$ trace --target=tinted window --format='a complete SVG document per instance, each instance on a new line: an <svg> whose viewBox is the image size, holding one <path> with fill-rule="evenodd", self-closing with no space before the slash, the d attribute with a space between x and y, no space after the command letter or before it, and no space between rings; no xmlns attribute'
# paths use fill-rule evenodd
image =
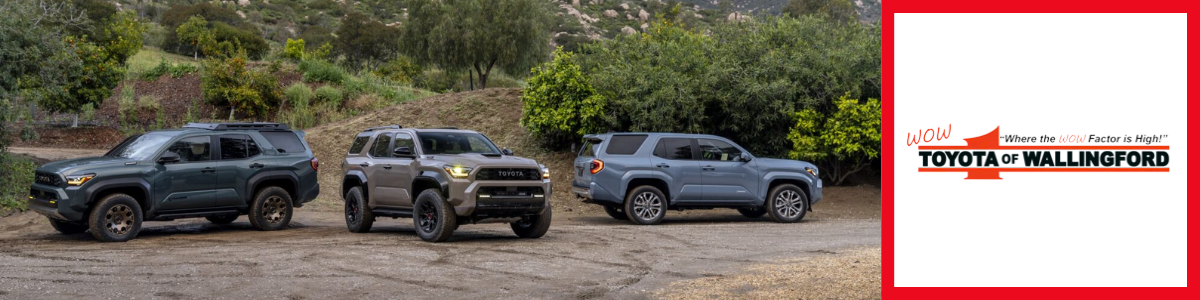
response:
<svg viewBox="0 0 1200 300"><path fill-rule="evenodd" d="M424 155L449 154L473 153L494 154L500 154L500 150L491 143L487 138L480 134L472 132L418 132L418 137L422 143L422 150Z"/></svg>
<svg viewBox="0 0 1200 300"><path fill-rule="evenodd" d="M606 154L617 155L630 155L635 153L646 139L648 135L614 135L610 140L606 150L605 149Z"/></svg>
<svg viewBox="0 0 1200 300"><path fill-rule="evenodd" d="M355 138L348 152L351 154L356 154L360 153L366 145L370 138L370 135L362 135L364 136L359 136Z"/></svg>
<svg viewBox="0 0 1200 300"><path fill-rule="evenodd" d="M374 157L389 157L392 151L391 152L389 148L392 138L390 135L382 134L377 137L375 142L371 148L370 155Z"/></svg>
<svg viewBox="0 0 1200 300"><path fill-rule="evenodd" d="M592 140L585 140L584 144L580 151L579 156L595 156L596 151L598 150L600 141L596 141L594 144Z"/></svg>
<svg viewBox="0 0 1200 300"><path fill-rule="evenodd" d="M702 160L727 161L740 161L742 156L742 151L735 147L729 143L720 140L710 139L697 139L701 152Z"/></svg>
<svg viewBox="0 0 1200 300"><path fill-rule="evenodd" d="M258 155L261 154L261 150L256 141L252 138L247 138L247 143L248 157L253 157Z"/></svg>
<svg viewBox="0 0 1200 300"><path fill-rule="evenodd" d="M147 159L164 146L173 136L168 134L148 133L149 134L131 136L105 154L105 156L114 157L127 158L139 160Z"/></svg>
<svg viewBox="0 0 1200 300"><path fill-rule="evenodd" d="M270 143L276 149L283 153L303 153L306 149L299 137L296 133L289 131L277 131L273 132L260 132Z"/></svg>
<svg viewBox="0 0 1200 300"><path fill-rule="evenodd" d="M228 159L241 159L249 157L249 153L248 136L244 135L223 135L219 137L219 143L221 151L221 159L225 160Z"/></svg>
<svg viewBox="0 0 1200 300"><path fill-rule="evenodd" d="M691 140L687 138L662 138L654 151L654 155L660 157L669 159L686 160L692 159L692 153Z"/></svg>
<svg viewBox="0 0 1200 300"><path fill-rule="evenodd" d="M179 140L172 144L167 150L176 154L180 157L180 162L195 162L211 160L211 140L209 136L200 136L196 137L191 137Z"/></svg>
<svg viewBox="0 0 1200 300"><path fill-rule="evenodd" d="M393 149L403 147L407 147L415 153L415 144L411 135L406 133L397 133L395 139Z"/></svg>

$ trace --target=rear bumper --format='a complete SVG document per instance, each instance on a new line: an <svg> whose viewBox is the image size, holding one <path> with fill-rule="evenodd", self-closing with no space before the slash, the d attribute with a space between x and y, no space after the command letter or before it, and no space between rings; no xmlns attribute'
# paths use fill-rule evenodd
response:
<svg viewBox="0 0 1200 300"><path fill-rule="evenodd" d="M623 202L601 187L593 182L586 185L581 184L576 182L572 182L572 194L574 194L576 198L581 199L583 203L588 203L606 205L619 205Z"/></svg>

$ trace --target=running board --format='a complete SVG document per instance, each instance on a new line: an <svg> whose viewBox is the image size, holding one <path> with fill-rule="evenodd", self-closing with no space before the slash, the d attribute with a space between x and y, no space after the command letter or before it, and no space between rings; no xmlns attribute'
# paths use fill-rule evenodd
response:
<svg viewBox="0 0 1200 300"><path fill-rule="evenodd" d="M395 218L399 217L410 218L412 217L412 211L410 210L399 209L381 208L372 209L372 213L377 216L391 217Z"/></svg>
<svg viewBox="0 0 1200 300"><path fill-rule="evenodd" d="M151 220L162 221L167 221L176 219L214 216L233 215L237 215L240 213L236 210L219 210L217 211L201 211L191 212L169 213L164 213L156 216Z"/></svg>

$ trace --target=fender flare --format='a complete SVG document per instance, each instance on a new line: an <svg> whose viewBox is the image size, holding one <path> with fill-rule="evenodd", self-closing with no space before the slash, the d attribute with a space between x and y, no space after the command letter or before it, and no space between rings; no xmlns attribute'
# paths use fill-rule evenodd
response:
<svg viewBox="0 0 1200 300"><path fill-rule="evenodd" d="M425 170L418 172L417 176L414 176L414 183L421 181L430 181L436 183L439 187L440 191L444 197L449 197L449 186L450 180L440 173L438 172ZM414 194L412 198L415 200L417 195Z"/></svg>
<svg viewBox="0 0 1200 300"><path fill-rule="evenodd" d="M134 177L128 177L124 178L104 179L98 182L93 183L84 190L88 201L82 204L84 208L99 200L95 197L101 191L113 188L119 188L132 187L140 189L145 196L145 199L139 199L142 203L144 211L152 211L153 207L151 207L156 205L157 201L153 201L154 196L150 184L142 178Z"/></svg>
<svg viewBox="0 0 1200 300"><path fill-rule="evenodd" d="M804 190L807 198L811 200L812 195L811 195L814 182L809 176L804 176L803 174L783 172L769 172L764 177L758 194L763 196L761 200L765 201L770 196L769 194L772 182L776 180L795 180L804 183L805 186L799 187Z"/></svg>
<svg viewBox="0 0 1200 300"><path fill-rule="evenodd" d="M340 196L344 198L350 187L346 185L347 179L353 179L358 180L363 187L362 190L364 197L366 197L367 191L365 187L367 185L368 179L366 175L360 170L351 170L345 173L341 182L341 192Z"/></svg>
<svg viewBox="0 0 1200 300"><path fill-rule="evenodd" d="M295 191L287 191L292 194L293 198L298 197L298 189L299 181L298 177L294 172L282 170L277 170L273 171L267 171L256 174L248 179L246 185L245 190L247 194L245 197L246 203L250 203L254 199L255 195L254 194L260 183L267 180L280 179L285 179L291 182ZM297 199L293 199L294 202L299 200Z"/></svg>

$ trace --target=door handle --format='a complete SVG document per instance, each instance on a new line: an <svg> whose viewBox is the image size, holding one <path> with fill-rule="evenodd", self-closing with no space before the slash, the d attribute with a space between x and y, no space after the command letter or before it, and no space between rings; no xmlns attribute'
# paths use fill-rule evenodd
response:
<svg viewBox="0 0 1200 300"><path fill-rule="evenodd" d="M670 168L670 166L668 164L664 163L659 163L661 164L657 164L656 167L663 168Z"/></svg>
<svg viewBox="0 0 1200 300"><path fill-rule="evenodd" d="M390 165L384 165L383 167L384 169L388 169L388 170L392 169L392 166Z"/></svg>
<svg viewBox="0 0 1200 300"><path fill-rule="evenodd" d="M369 167L370 165L370 163L366 162L359 164L361 167Z"/></svg>
<svg viewBox="0 0 1200 300"><path fill-rule="evenodd" d="M265 167L265 165L258 163L253 163L248 166L251 168L261 168Z"/></svg>
<svg viewBox="0 0 1200 300"><path fill-rule="evenodd" d="M201 171L203 173L211 173L215 172L215 168L209 167L205 167L207 168L202 168Z"/></svg>
<svg viewBox="0 0 1200 300"><path fill-rule="evenodd" d="M715 170L715 167L710 165L709 166L705 166L701 169L704 170Z"/></svg>

